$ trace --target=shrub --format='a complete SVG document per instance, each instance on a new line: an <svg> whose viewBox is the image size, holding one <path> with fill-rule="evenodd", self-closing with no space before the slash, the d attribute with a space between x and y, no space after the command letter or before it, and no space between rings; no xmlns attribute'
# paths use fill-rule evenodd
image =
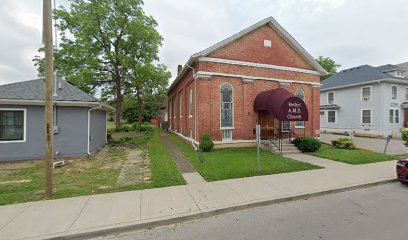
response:
<svg viewBox="0 0 408 240"><path fill-rule="evenodd" d="M207 132L206 134L204 134L200 141L199 147L201 151L207 152L211 151L213 149L214 145L213 141L212 141L210 136Z"/></svg>
<svg viewBox="0 0 408 240"><path fill-rule="evenodd" d="M408 148L408 129L400 129L401 137L401 138L404 142L405 146L407 146Z"/></svg>
<svg viewBox="0 0 408 240"><path fill-rule="evenodd" d="M331 141L332 145L340 149L356 149L356 148L352 140L348 138L346 138L342 137L344 138L339 138Z"/></svg>
<svg viewBox="0 0 408 240"><path fill-rule="evenodd" d="M294 140L295 144L301 152L314 152L318 150L321 146L321 144L318 139L311 137L306 136L304 137L298 137L298 138Z"/></svg>
<svg viewBox="0 0 408 240"><path fill-rule="evenodd" d="M293 144L297 147L299 147L300 138L298 137L296 137L296 138L292 140L292 144Z"/></svg>

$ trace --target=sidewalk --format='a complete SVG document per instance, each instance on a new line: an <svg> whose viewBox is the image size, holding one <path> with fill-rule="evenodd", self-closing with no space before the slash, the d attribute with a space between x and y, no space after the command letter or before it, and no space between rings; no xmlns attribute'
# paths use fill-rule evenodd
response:
<svg viewBox="0 0 408 240"><path fill-rule="evenodd" d="M395 161L391 161L362 165L350 165L301 154L295 154L293 158L326 166L324 169L228 180L213 182L204 182L180 186L79 197L26 203L0 207L0 239L34 239L93 236L114 231L133 230L207 217L225 212L297 199L353 188L362 187L395 179Z"/></svg>

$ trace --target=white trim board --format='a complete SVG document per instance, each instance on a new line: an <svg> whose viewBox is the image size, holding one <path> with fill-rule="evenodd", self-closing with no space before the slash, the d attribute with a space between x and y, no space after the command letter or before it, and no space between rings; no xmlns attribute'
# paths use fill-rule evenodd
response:
<svg viewBox="0 0 408 240"><path fill-rule="evenodd" d="M25 108L0 108L0 111L23 111L24 128L23 131L23 139L21 140L14 140L4 141L0 141L0 143L25 143L27 140L26 135L27 137L27 109Z"/></svg>
<svg viewBox="0 0 408 240"><path fill-rule="evenodd" d="M265 64L249 62L224 59L214 58L204 57L202 57L197 60L200 62L207 62L218 63L234 65L246 66L253 67L271 69L286 71L296 72L309 74L320 75L320 73L316 71L310 70L291 67L280 66L276 65Z"/></svg>
<svg viewBox="0 0 408 240"><path fill-rule="evenodd" d="M322 84L318 83L308 82L304 81L294 80L286 80L282 79L270 78L254 76L243 75L233 74L222 73L214 72L198 71L195 76L199 74L200 75L216 76L231 77L246 79L257 80L262 80L273 81L281 83L294 83L305 84L315 86L319 86Z"/></svg>

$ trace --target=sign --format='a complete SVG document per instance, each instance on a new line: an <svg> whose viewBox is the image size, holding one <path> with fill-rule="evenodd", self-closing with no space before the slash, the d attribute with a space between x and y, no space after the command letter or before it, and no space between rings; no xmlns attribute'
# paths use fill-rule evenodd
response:
<svg viewBox="0 0 408 240"><path fill-rule="evenodd" d="M151 124L153 125L157 125L157 120L155 119L151 119Z"/></svg>
<svg viewBox="0 0 408 240"><path fill-rule="evenodd" d="M288 99L284 102L284 103L280 110L280 115L283 117L284 121L307 121L308 119L308 111L306 105L300 98L296 97L292 97Z"/></svg>

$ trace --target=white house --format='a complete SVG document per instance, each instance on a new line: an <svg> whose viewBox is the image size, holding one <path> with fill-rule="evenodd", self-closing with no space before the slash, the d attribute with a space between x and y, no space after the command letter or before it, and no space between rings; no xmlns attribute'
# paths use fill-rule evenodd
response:
<svg viewBox="0 0 408 240"><path fill-rule="evenodd" d="M408 74L407 63L397 65L393 65L389 64L377 67L368 65L364 65L344 70L329 78L322 82L320 105L321 113L320 111L321 132L352 132L373 135L387 136L388 135L399 136L399 130L408 126Z"/></svg>

